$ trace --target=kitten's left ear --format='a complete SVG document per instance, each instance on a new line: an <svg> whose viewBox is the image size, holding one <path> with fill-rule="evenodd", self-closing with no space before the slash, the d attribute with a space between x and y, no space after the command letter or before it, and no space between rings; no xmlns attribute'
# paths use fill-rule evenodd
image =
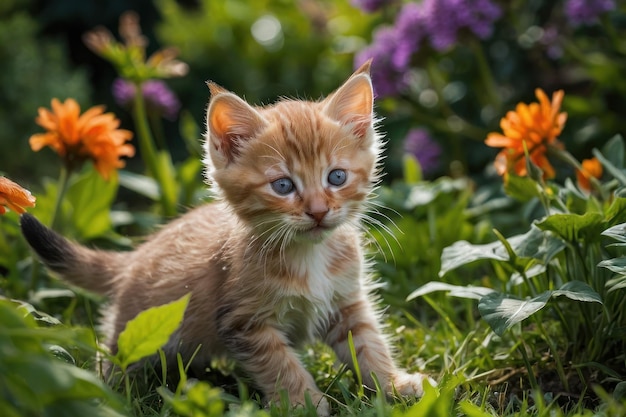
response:
<svg viewBox="0 0 626 417"><path fill-rule="evenodd" d="M242 143L254 137L266 124L264 118L251 106L238 96L214 83L208 83L212 96L207 112L208 142L218 154L224 165L233 160L237 155Z"/></svg>
<svg viewBox="0 0 626 417"><path fill-rule="evenodd" d="M364 137L373 123L373 89L369 71L371 61L367 61L337 90L324 100L324 111L328 116L344 125L349 126L354 134L360 138Z"/></svg>

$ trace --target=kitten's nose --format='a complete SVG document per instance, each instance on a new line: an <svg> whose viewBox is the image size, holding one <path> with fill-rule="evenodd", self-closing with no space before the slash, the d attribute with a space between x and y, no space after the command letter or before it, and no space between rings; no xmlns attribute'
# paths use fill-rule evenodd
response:
<svg viewBox="0 0 626 417"><path fill-rule="evenodd" d="M309 202L306 213L309 217L315 220L318 225L320 224L326 215L329 211L329 207L327 203L324 199L317 197L319 198L312 198Z"/></svg>
<svg viewBox="0 0 626 417"><path fill-rule="evenodd" d="M310 217L315 220L318 225L322 222L323 218L325 217L329 210L330 209L326 209L322 211L314 211L306 212L306 214Z"/></svg>

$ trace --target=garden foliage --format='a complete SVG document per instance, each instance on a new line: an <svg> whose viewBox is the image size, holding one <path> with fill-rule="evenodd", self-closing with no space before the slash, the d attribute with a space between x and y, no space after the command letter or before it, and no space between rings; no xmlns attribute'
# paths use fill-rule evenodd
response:
<svg viewBox="0 0 626 417"><path fill-rule="evenodd" d="M6 66L0 77L3 94L0 103L0 271L0 414L11 416L102 415L260 416L315 415L312 404L290 411L287 399L267 407L231 363L214 361L215 380L201 382L187 375L189 364L142 363L143 358L158 353L182 319L188 298L150 309L128 323L115 356L98 346L97 307L107 301L51 278L31 254L19 231L19 215L27 210L65 236L101 247L124 250L163 222L209 199L202 175L201 135L208 91L203 82L209 78L259 104L285 95L315 98L332 90L357 64L372 57L380 127L388 139L385 178L372 202L374 224L368 226L374 273L381 284L381 302L388 306L389 330L404 368L432 374L440 386L427 389L423 399L386 399L379 391L366 398L348 368L335 366L332 352L320 344L303 352L303 359L337 415L394 416L555 416L626 415L626 172L623 109L626 104L626 10L621 1L581 0L510 2L490 0L379 0L274 2L153 0L131 12L112 3L104 11L89 2L77 8L72 0L45 3L17 0L0 5L0 54ZM122 374L105 382L97 375L97 357L104 357L119 365Z"/></svg>

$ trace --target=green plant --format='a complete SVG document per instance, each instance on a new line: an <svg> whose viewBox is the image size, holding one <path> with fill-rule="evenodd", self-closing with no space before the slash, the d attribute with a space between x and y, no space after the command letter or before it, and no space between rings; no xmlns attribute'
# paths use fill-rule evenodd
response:
<svg viewBox="0 0 626 417"><path fill-rule="evenodd" d="M620 238L626 216L626 198L622 197L624 187L623 140L617 136L606 144L602 152L595 150L595 154L612 177L605 180L596 194L581 191L568 179L563 186L544 182L539 175L532 178L510 176L507 191L518 198L537 199L543 203L545 216L533 221L527 233L506 238L496 230L497 242L479 245L460 240L443 250L440 277L444 277L451 271L471 263L489 261L492 267L492 287L460 286L436 282L428 283L412 293L408 299L443 290L453 296L478 300L478 311L498 336L505 337L509 329L525 324L525 328L532 327L542 341L563 386L569 391L573 373L586 386L590 381L590 374L601 373L593 379L610 387L626 379L622 354L626 339L619 334L626 325L623 277L619 275L623 258L610 256L617 245L607 245L604 235ZM524 330L515 330L515 335L522 338L516 345L528 373L532 389L539 389L535 359L543 354L532 348ZM619 274L611 279L609 270Z"/></svg>

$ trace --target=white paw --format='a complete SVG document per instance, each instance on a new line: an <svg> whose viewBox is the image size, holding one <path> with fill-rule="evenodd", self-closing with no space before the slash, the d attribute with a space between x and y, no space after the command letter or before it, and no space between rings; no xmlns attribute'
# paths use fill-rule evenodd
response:
<svg viewBox="0 0 626 417"><path fill-rule="evenodd" d="M398 373L390 382L391 386L389 392L393 394L394 390L402 396L408 396L421 397L424 393L423 385L426 380L432 387L437 386L437 383L430 377L424 374L417 373L413 374L403 373Z"/></svg>

